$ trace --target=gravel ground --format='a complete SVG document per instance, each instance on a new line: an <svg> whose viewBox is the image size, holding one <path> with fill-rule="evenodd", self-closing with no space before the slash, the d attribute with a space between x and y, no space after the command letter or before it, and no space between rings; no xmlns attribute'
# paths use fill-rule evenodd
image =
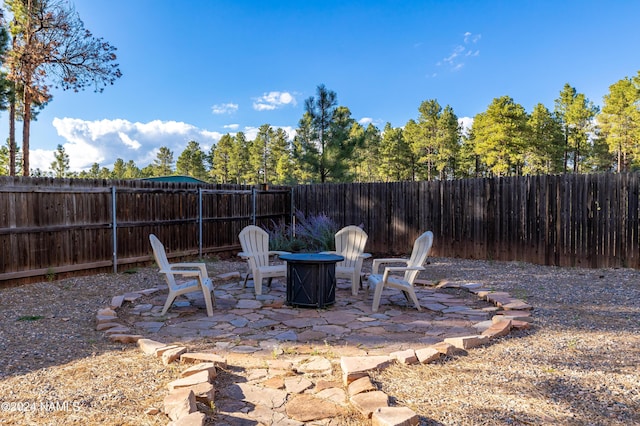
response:
<svg viewBox="0 0 640 426"><path fill-rule="evenodd" d="M529 425L552 424L575 425L623 425L640 424L640 289L640 271L625 269L604 269L594 270L546 267L520 263L489 262L441 259L433 262L429 269L432 277L455 281L477 281L525 300L535 307L536 326L530 330L510 335L497 344L471 350L466 354L450 358L436 364L409 367L397 365L382 372L376 378L381 388L396 400L397 404L409 406L421 415L423 425Z"/></svg>
<svg viewBox="0 0 640 426"><path fill-rule="evenodd" d="M625 269L587 269L546 267L514 262L494 262L433 258L422 278L434 281L480 282L495 290L506 291L534 306L535 326L529 330L511 334L496 343L447 358L436 364L407 366L396 365L374 376L375 383L399 405L408 406L419 414L423 425L527 425L531 424L608 425L640 424L640 271ZM110 343L95 328L95 312L108 304L112 296L159 285L160 279L154 268L143 268L132 274L107 274L0 289L0 401L2 405L0 424L33 425L97 424L112 425L167 425L166 416L144 414L145 409L161 406L167 383L177 376L177 367L165 367L154 358L143 356L135 346ZM209 264L212 274L245 269L239 262L222 261Z"/></svg>

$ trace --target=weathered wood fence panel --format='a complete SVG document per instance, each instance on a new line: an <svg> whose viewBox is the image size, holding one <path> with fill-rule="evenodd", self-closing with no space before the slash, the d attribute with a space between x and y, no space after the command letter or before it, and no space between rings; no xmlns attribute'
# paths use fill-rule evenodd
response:
<svg viewBox="0 0 640 426"><path fill-rule="evenodd" d="M515 260L559 266L608 267L625 267L640 268L640 192L639 173L626 174L559 175L444 181L353 184L327 184L298 186L294 188L294 206L306 215L323 213L335 220L339 226L362 224L369 235L367 250L377 254L405 254L410 252L413 241L422 231L431 230L435 233L434 254L439 256L502 260Z"/></svg>
<svg viewBox="0 0 640 426"><path fill-rule="evenodd" d="M563 175L445 181L306 185L264 191L240 185L203 185L133 181L75 180L0 177L0 285L13 280L30 280L87 270L104 270L151 261L147 234L156 233L173 256L195 256L239 250L237 235L244 226L253 223L266 227L281 220L289 221L294 208L307 215L325 213L340 225L362 224L369 235L367 250L377 254L407 254L417 236L426 229L435 232L434 254L441 256L522 261L559 266L622 267L640 268L640 174Z"/></svg>
<svg viewBox="0 0 640 426"><path fill-rule="evenodd" d="M213 253L227 254L239 251L238 235L243 226L253 223L262 224L272 220L289 222L292 214L291 189L282 187L266 191L239 185L197 185L189 183L170 183L135 181L80 180L0 177L0 286L91 270L98 271L117 270L119 265L125 269L137 264L150 262L152 258L148 235L153 232L165 245L170 257L200 256Z"/></svg>

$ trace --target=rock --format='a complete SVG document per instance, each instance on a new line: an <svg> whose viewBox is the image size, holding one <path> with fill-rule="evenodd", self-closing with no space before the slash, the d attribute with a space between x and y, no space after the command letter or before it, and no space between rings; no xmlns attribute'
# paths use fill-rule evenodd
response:
<svg viewBox="0 0 640 426"><path fill-rule="evenodd" d="M106 322L104 323L98 323L96 327L97 332L98 331L101 331L108 330L108 329L121 326L121 324L116 322Z"/></svg>
<svg viewBox="0 0 640 426"><path fill-rule="evenodd" d="M114 310L121 307L124 301L124 296L122 295L118 295L120 296L113 296L110 305L110 307L113 311Z"/></svg>
<svg viewBox="0 0 640 426"><path fill-rule="evenodd" d="M449 356L453 355L456 351L456 347L453 345L449 343L445 342L440 342L429 346L434 349L435 349L441 353L442 354Z"/></svg>
<svg viewBox="0 0 640 426"><path fill-rule="evenodd" d="M424 364L432 362L437 360L441 357L442 353L434 347L428 347L426 348L422 348L415 351L417 357L420 363Z"/></svg>
<svg viewBox="0 0 640 426"><path fill-rule="evenodd" d="M312 387L313 383L309 380L303 377L291 377L285 379L284 382L286 391L291 394L299 394Z"/></svg>
<svg viewBox="0 0 640 426"><path fill-rule="evenodd" d="M196 411L169 423L168 426L205 426L206 415L204 413Z"/></svg>
<svg viewBox="0 0 640 426"><path fill-rule="evenodd" d="M392 352L390 355L391 357L396 359L400 363L409 365L414 364L418 362L414 349L407 349L407 350Z"/></svg>
<svg viewBox="0 0 640 426"><path fill-rule="evenodd" d="M107 315L96 315L96 324L99 325L101 324L115 322L113 321L117 320L117 316Z"/></svg>
<svg viewBox="0 0 640 426"><path fill-rule="evenodd" d="M343 374L343 382L346 387L353 381L357 379L368 375L368 372L372 370L379 370L385 368L390 365L392 359L388 356L365 356L361 357L341 357L341 366Z"/></svg>
<svg viewBox="0 0 640 426"><path fill-rule="evenodd" d="M117 317L117 313L113 309L109 308L102 308L104 309L99 309L97 313L98 316L113 317Z"/></svg>
<svg viewBox="0 0 640 426"><path fill-rule="evenodd" d="M223 281L238 280L242 277L238 271L234 271L232 272L231 272L220 274L215 277L218 280Z"/></svg>
<svg viewBox="0 0 640 426"><path fill-rule="evenodd" d="M482 332L482 336L487 336L490 338L495 338L504 336L508 335L511 329L512 325L512 320L504 320L499 322L493 323L489 328Z"/></svg>
<svg viewBox="0 0 640 426"><path fill-rule="evenodd" d="M519 300L515 300L510 303L508 303L502 306L505 310L532 310L533 306L530 305L523 301Z"/></svg>
<svg viewBox="0 0 640 426"><path fill-rule="evenodd" d="M109 336L109 339L114 342L125 343L135 343L140 339L144 337L140 335L120 334L113 334Z"/></svg>
<svg viewBox="0 0 640 426"><path fill-rule="evenodd" d="M126 334L130 332L132 330L128 327L120 325L113 327L112 327L105 330L105 334L109 335L118 334Z"/></svg>
<svg viewBox="0 0 640 426"><path fill-rule="evenodd" d="M179 359L182 354L186 352L186 348L181 346L177 346L177 347L164 351L161 356L163 364L166 366L178 359Z"/></svg>
<svg viewBox="0 0 640 426"><path fill-rule="evenodd" d="M406 407L380 407L373 412L371 426L418 426L420 422L418 415L412 410Z"/></svg>
<svg viewBox="0 0 640 426"><path fill-rule="evenodd" d="M173 420L177 420L188 415L189 414L197 411L196 401L194 393L190 390L186 389L178 389L169 393L164 399L164 412Z"/></svg>
<svg viewBox="0 0 640 426"><path fill-rule="evenodd" d="M287 403L285 409L288 416L295 420L303 422L308 422L328 418L336 417L344 413L344 409L338 405L328 400L319 398L309 394L302 394L300 395L296 395L292 400Z"/></svg>
<svg viewBox="0 0 640 426"><path fill-rule="evenodd" d="M201 371L201 372L169 382L167 386L170 391L180 388L184 388L196 385L202 383L209 383L209 373L206 371Z"/></svg>
<svg viewBox="0 0 640 426"><path fill-rule="evenodd" d="M226 359L221 356L217 354L211 353L199 353L195 352L193 353L189 352L181 355L180 359L182 363L210 362L214 363L216 366L225 367L226 365Z"/></svg>
<svg viewBox="0 0 640 426"><path fill-rule="evenodd" d="M351 397L350 400L353 406L362 414L367 418L371 418L374 411L381 407L388 407L388 397L383 391L373 391L358 394Z"/></svg>
<svg viewBox="0 0 640 426"><path fill-rule="evenodd" d="M445 337L444 342L452 345L459 349L467 350L484 344L488 343L489 337L485 335L472 335L474 336L469 336L446 338Z"/></svg>
<svg viewBox="0 0 640 426"><path fill-rule="evenodd" d="M269 379L263 382L262 383L263 386L275 389L283 389L285 388L284 377L280 376L276 376Z"/></svg>
<svg viewBox="0 0 640 426"><path fill-rule="evenodd" d="M215 388L213 384L204 382L183 388L191 390L194 394L197 402L205 403L208 407L210 403L215 401Z"/></svg>
<svg viewBox="0 0 640 426"><path fill-rule="evenodd" d="M138 346L144 354L148 355L152 355L156 354L156 351L167 346L166 344L149 339L139 339L137 342Z"/></svg>
<svg viewBox="0 0 640 426"><path fill-rule="evenodd" d="M350 396L365 392L373 391L377 389L373 384L368 376L364 376L352 382L348 386L348 392Z"/></svg>
<svg viewBox="0 0 640 426"><path fill-rule="evenodd" d="M319 398L326 399L342 406L347 406L347 396L345 392L342 388L328 388L316 393L316 396Z"/></svg>
<svg viewBox="0 0 640 426"><path fill-rule="evenodd" d="M297 366L296 369L299 372L309 374L324 374L329 375L332 371L332 366L331 362L327 359L323 357L315 357Z"/></svg>
<svg viewBox="0 0 640 426"><path fill-rule="evenodd" d="M207 372L209 377L209 381L211 381L217 376L217 372L216 368L215 363L209 362L204 363L200 363L192 366L181 372L181 377L186 377L205 371Z"/></svg>

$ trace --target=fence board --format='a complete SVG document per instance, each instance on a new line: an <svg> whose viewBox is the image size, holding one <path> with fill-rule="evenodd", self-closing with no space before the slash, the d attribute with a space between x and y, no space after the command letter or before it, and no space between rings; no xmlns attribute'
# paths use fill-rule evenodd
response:
<svg viewBox="0 0 640 426"><path fill-rule="evenodd" d="M323 212L333 218L349 218L349 213L367 205L368 213L364 225L369 237L367 251L378 254L400 254L406 252L419 232L431 229L435 235L433 254L439 256L457 256L501 260L518 260L558 266L615 267L623 266L640 267L640 174L599 174L595 175L557 175L504 178L483 178L455 181L443 181L359 184L360 197L344 195L349 191L355 191L342 185L309 185L294 188L295 206L304 206L306 216ZM344 203L334 202L341 197ZM341 226L352 223L337 223Z"/></svg>

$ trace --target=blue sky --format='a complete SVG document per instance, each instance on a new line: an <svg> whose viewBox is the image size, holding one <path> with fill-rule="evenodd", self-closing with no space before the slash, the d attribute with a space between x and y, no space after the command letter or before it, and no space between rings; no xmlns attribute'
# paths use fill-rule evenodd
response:
<svg viewBox="0 0 640 426"><path fill-rule="evenodd" d="M639 1L376 1L343 1L195 0L191 1L149 0L75 0L75 8L89 30L118 48L118 62L124 76L102 93L54 91L54 99L31 125L31 167L48 170L58 143L65 147L73 170L87 169L95 162L111 168L115 159L133 160L141 168L152 162L159 147L168 145L176 159L190 140L195 140L207 151L223 134L244 131L251 140L261 124L283 127L291 136L304 112L304 100L314 94L321 83L337 94L338 104L348 107L356 120L383 128L387 121L398 128L417 116L420 102L435 98L442 106L450 105L460 119L484 112L493 99L507 94L529 112L539 102L551 109L566 82L600 106L609 86L624 77L636 75L640 69L640 34L637 21L640 11ZM6 112L0 118L0 133L8 134Z"/></svg>

